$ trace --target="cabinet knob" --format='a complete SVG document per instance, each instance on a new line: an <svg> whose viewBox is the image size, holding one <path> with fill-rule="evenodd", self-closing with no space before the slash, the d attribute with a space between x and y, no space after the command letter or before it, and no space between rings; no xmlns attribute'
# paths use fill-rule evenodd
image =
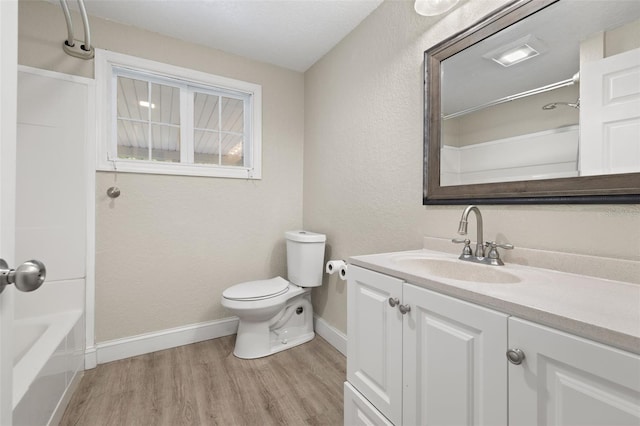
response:
<svg viewBox="0 0 640 426"><path fill-rule="evenodd" d="M520 365L525 358L525 356L524 352L520 349L516 348L517 349L509 349L506 353L506 355L509 361L510 362L515 365Z"/></svg>
<svg viewBox="0 0 640 426"><path fill-rule="evenodd" d="M408 304L404 305L399 305L399 309L400 311L403 315L411 311L410 305Z"/></svg>
<svg viewBox="0 0 640 426"><path fill-rule="evenodd" d="M394 307L398 305L399 303L399 299L397 298L391 298L391 296L388 300L389 305L392 307Z"/></svg>

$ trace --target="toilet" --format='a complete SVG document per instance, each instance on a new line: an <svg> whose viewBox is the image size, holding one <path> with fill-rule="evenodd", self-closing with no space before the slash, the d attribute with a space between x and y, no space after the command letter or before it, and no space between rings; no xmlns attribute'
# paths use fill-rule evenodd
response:
<svg viewBox="0 0 640 426"><path fill-rule="evenodd" d="M285 232L286 244L288 281L281 277L241 283L228 288L223 292L221 302L224 307L239 318L239 323L234 351L234 355L239 358L250 359L264 357L309 341L314 338L313 321L313 311L311 301L311 288L320 286L322 282L324 251L326 235L299 230Z"/></svg>

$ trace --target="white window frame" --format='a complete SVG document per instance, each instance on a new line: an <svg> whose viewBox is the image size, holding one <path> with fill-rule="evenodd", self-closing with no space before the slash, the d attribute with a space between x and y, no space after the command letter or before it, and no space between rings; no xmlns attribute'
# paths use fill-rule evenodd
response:
<svg viewBox="0 0 640 426"><path fill-rule="evenodd" d="M95 77L98 89L97 98L98 111L97 118L97 170L139 173L251 179L261 179L262 89L260 85L215 75L100 49L95 49ZM244 166L230 166L193 163L193 123L185 123L181 118L181 163L124 159L117 158L117 120L116 115L117 75L127 76L142 75L150 81L180 87L180 102L181 116L191 120L193 116L193 93L218 94L226 90L233 94L239 92L249 97L245 102L245 123ZM135 74L126 75L128 70Z"/></svg>

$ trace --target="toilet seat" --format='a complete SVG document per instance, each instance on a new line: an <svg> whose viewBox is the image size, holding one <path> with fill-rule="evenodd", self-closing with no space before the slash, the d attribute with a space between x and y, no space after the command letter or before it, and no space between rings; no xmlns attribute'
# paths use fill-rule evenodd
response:
<svg viewBox="0 0 640 426"><path fill-rule="evenodd" d="M289 282L281 277L275 277L274 279L251 281L237 284L230 287L225 290L222 295L225 299L241 301L254 301L272 298L286 293L289 289Z"/></svg>

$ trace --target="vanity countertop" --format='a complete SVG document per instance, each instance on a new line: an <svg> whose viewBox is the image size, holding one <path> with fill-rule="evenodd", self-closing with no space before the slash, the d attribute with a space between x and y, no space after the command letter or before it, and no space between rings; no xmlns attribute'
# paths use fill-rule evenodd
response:
<svg viewBox="0 0 640 426"><path fill-rule="evenodd" d="M520 278L518 283L478 283L428 275L394 261L400 256L410 256L457 261L457 255L423 249L401 252L367 255L351 257L348 263L402 279L412 284L471 302L612 346L635 353L640 355L640 285L515 264L500 266L477 265L480 268L497 268Z"/></svg>

